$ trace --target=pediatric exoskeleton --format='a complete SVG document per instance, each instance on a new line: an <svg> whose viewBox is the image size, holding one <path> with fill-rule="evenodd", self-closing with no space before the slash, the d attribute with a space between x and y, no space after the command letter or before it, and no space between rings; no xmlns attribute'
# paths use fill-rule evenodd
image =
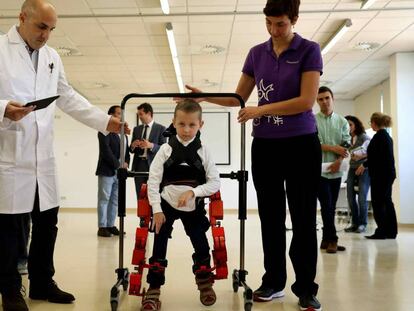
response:
<svg viewBox="0 0 414 311"><path fill-rule="evenodd" d="M134 251L133 249L132 263L135 267L135 272L130 273L130 279L129 294L145 297L145 288L141 290L143 273L145 268L151 269L153 271L163 272L167 266L167 260L157 261L146 263L146 246L151 225L152 214L147 195L147 185L143 184L139 195L137 211L137 215L140 219L140 224L136 231L136 237ZM198 262L193 265L193 270L196 275L199 275L211 273L216 280L221 279L226 279L228 275L227 260L227 254L225 242L225 233L220 221L223 219L223 203L221 199L220 192L218 192L209 197L209 218L213 241L213 246L212 255L214 264L211 268L209 264L210 258L206 264ZM201 292L203 286L203 280L195 278L198 286Z"/></svg>

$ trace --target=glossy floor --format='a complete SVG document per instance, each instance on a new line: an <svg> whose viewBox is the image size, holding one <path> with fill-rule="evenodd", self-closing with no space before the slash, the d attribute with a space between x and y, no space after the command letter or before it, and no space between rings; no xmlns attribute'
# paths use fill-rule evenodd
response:
<svg viewBox="0 0 414 311"><path fill-rule="evenodd" d="M347 251L333 255L319 252L317 281L320 285L318 297L326 311L414 311L414 228L400 228L400 233L397 240L366 241L363 234L343 233L347 220L342 218L338 224L340 242L347 247ZM65 310L98 311L110 310L109 298L110 289L117 279L114 270L118 265L118 239L114 237L110 238L97 238L96 215L93 211L86 212L68 211L62 210L60 214L58 239L55 252L56 280L62 288L73 293L76 297L76 303L69 305L61 305L27 300L31 311ZM166 274L167 281L162 290L162 310L171 311L220 310L243 311L243 287L236 294L232 290L231 278L216 282L215 287L218 299L214 306L207 308L200 304L191 269L191 246L184 232L181 224L177 223L169 248L168 256L169 264ZM261 276L263 272L259 220L257 214L251 213L246 224L246 245L245 264L248 271L247 282L253 289L260 285ZM239 267L239 222L236 214L230 213L223 222L225 226L230 270ZM290 290L294 275L288 259L288 278L285 297L268 303L254 303L253 310L291 311L298 310L297 299ZM138 222L132 211L126 218L125 261L131 272L130 260L134 243L134 232ZM122 291L118 310L140 310L140 298L128 295ZM374 225L370 224L368 233L372 232ZM291 239L291 232L287 231L287 239ZM27 276L23 282L27 287Z"/></svg>

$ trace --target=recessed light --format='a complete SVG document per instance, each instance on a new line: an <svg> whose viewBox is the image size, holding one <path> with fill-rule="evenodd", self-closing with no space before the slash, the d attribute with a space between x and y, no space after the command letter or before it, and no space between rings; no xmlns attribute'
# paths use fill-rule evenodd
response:
<svg viewBox="0 0 414 311"><path fill-rule="evenodd" d="M55 49L61 57L62 56L80 56L83 54L80 51L74 48L65 47L61 46L57 47Z"/></svg>
<svg viewBox="0 0 414 311"><path fill-rule="evenodd" d="M379 47L380 45L379 43L373 42L358 42L358 43L354 45L353 49L357 50L370 51L375 49Z"/></svg>

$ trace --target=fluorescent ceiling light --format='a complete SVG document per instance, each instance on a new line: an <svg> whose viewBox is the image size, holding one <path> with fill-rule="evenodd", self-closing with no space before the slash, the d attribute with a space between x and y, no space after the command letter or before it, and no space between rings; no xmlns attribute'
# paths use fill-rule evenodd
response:
<svg viewBox="0 0 414 311"><path fill-rule="evenodd" d="M377 0L363 0L361 4L361 9L367 9Z"/></svg>
<svg viewBox="0 0 414 311"><path fill-rule="evenodd" d="M171 54L174 67L177 81L180 93L184 93L185 92L179 61L178 56L175 39L174 36L172 25L171 23L166 23L166 31L170 49Z"/></svg>
<svg viewBox="0 0 414 311"><path fill-rule="evenodd" d="M346 19L339 29L336 32L328 41L323 47L321 51L322 55L326 54L344 35L349 29L350 26L352 26L352 22L350 19Z"/></svg>
<svg viewBox="0 0 414 311"><path fill-rule="evenodd" d="M169 4L168 0L160 0L161 7L162 11L165 15L168 15L170 12Z"/></svg>

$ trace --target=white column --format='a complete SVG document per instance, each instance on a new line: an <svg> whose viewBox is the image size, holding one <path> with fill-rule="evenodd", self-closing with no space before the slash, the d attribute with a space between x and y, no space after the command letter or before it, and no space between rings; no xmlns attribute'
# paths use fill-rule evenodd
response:
<svg viewBox="0 0 414 311"><path fill-rule="evenodd" d="M393 120L392 134L394 142L394 146L397 174L397 179L394 188L394 194L393 198L398 212L399 209L399 223L414 224L414 53L409 53L397 53L390 57L390 88L391 116Z"/></svg>

